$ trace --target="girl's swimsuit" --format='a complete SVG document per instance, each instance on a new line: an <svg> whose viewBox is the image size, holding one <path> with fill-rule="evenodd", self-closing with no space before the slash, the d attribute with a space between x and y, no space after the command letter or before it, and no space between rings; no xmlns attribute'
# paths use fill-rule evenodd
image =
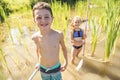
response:
<svg viewBox="0 0 120 80"><path fill-rule="evenodd" d="M83 31L81 29L78 31L74 30L74 32L73 36L74 38L79 37L83 37Z"/></svg>
<svg viewBox="0 0 120 80"><path fill-rule="evenodd" d="M60 73L60 68L61 66L59 61L57 64L49 68L46 67L40 64L40 66L41 76L42 80L62 80L61 71Z"/></svg>
<svg viewBox="0 0 120 80"><path fill-rule="evenodd" d="M78 31L74 30L73 38L79 38L77 37L82 38L83 36L83 31L81 29ZM77 49L81 48L83 46L81 45L82 46L77 46L73 45L74 48Z"/></svg>

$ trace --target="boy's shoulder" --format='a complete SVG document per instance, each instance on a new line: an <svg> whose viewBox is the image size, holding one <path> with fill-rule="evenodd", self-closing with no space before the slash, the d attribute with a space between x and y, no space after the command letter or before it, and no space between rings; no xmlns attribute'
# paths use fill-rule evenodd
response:
<svg viewBox="0 0 120 80"><path fill-rule="evenodd" d="M55 34L59 37L60 40L64 38L63 32L59 30L54 30Z"/></svg>
<svg viewBox="0 0 120 80"><path fill-rule="evenodd" d="M36 32L32 35L32 40L33 40L37 39L40 35L40 32L38 31Z"/></svg>
<svg viewBox="0 0 120 80"><path fill-rule="evenodd" d="M53 29L54 32L60 34L64 33L63 32L59 30L55 30Z"/></svg>
<svg viewBox="0 0 120 80"><path fill-rule="evenodd" d="M59 36L60 39L63 38L63 32L59 30L53 30L54 34L57 34L55 35Z"/></svg>

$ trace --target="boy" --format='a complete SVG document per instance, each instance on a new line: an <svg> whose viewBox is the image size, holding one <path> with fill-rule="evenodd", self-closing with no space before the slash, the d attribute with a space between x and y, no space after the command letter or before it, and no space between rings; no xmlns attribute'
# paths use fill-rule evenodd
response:
<svg viewBox="0 0 120 80"><path fill-rule="evenodd" d="M66 47L64 41L63 33L59 31L57 31L51 28L51 27L53 20L53 16L51 8L49 4L45 2L38 2L38 3L34 5L33 10L33 14L34 20L40 31L36 32L32 37L32 40L34 40L37 49L36 50L37 54L40 64L40 68L41 76L42 80L62 80L61 73L60 71L64 71L66 69L68 62L67 56L67 52ZM63 52L63 55L65 59L65 62L62 67L60 64L59 57L59 50L60 46L59 46L60 44Z"/></svg>

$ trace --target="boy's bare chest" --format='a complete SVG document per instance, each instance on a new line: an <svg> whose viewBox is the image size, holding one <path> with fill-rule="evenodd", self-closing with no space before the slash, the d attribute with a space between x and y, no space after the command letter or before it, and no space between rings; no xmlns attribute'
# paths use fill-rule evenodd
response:
<svg viewBox="0 0 120 80"><path fill-rule="evenodd" d="M57 37L52 36L50 37L44 37L40 38L39 42L39 46L43 48L54 47L58 46L59 42L59 38Z"/></svg>

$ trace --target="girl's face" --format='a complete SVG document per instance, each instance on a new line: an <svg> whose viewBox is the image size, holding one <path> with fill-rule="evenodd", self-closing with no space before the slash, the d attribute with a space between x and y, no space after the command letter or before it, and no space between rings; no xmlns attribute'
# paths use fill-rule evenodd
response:
<svg viewBox="0 0 120 80"><path fill-rule="evenodd" d="M37 25L39 28L39 29L44 30L45 29L49 29L52 23L53 19L53 18L48 10L44 9L39 9L41 10L35 10L34 13L34 20Z"/></svg>
<svg viewBox="0 0 120 80"><path fill-rule="evenodd" d="M73 22L73 26L76 28L80 28L79 27L81 23L81 20L78 18L74 18Z"/></svg>

